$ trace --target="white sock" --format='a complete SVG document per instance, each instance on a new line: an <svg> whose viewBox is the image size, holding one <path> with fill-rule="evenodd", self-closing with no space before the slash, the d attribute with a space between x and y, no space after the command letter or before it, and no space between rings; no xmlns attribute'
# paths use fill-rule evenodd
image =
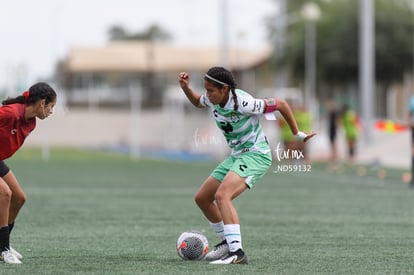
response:
<svg viewBox="0 0 414 275"><path fill-rule="evenodd" d="M213 229L217 235L221 240L225 240L226 239L224 235L224 225L223 221L219 221L221 222L215 223L210 222L210 224Z"/></svg>
<svg viewBox="0 0 414 275"><path fill-rule="evenodd" d="M240 225L238 224L227 224L225 225L224 226L224 234L228 244L230 252L233 252L239 250L237 249L242 249L242 242L241 238Z"/></svg>

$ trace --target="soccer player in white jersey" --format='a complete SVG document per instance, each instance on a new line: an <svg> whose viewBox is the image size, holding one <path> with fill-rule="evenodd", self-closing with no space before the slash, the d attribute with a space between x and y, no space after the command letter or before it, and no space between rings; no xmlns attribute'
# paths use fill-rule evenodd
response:
<svg viewBox="0 0 414 275"><path fill-rule="evenodd" d="M238 215L232 201L248 188L252 188L255 183L265 175L272 163L271 150L261 127L259 119L262 114L271 114L275 111L279 111L286 120L290 127L292 132L299 140L306 141L316 134L312 132L309 134L299 131L291 109L285 100L272 98L262 99L256 99L246 92L236 88L236 82L231 72L222 67L214 67L209 69L204 78L205 94L200 94L189 87L190 78L188 72L180 72L179 77L179 83L186 96L193 105L200 108L206 107L210 109L212 116L223 133L231 150L231 155L215 168L211 174L204 182L195 195L195 201L222 242L206 255L206 260L213 264L248 264L248 259L242 247L242 240Z"/></svg>

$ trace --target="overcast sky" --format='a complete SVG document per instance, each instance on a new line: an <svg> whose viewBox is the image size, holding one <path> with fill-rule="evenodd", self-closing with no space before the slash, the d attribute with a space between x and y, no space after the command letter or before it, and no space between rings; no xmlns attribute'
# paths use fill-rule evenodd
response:
<svg viewBox="0 0 414 275"><path fill-rule="evenodd" d="M11 87L11 81L16 80L16 75L20 75L22 82L28 85L39 78L51 76L57 59L66 56L72 46L87 45L104 45L108 38L107 32L110 26L117 24L132 32L144 31L149 25L156 23L173 35L174 43L196 45L219 45L221 36L220 29L220 9L224 0L61 0L14 0L12 1L2 1L0 12L0 33L1 37L0 66L0 87ZM275 5L273 0L227 0L228 16L229 43L233 46L240 43L242 47L259 48L264 46L266 42L266 31L263 18L275 12Z"/></svg>

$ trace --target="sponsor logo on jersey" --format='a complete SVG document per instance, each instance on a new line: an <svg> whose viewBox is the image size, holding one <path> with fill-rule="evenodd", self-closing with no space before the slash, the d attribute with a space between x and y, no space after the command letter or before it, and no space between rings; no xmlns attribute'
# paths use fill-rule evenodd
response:
<svg viewBox="0 0 414 275"><path fill-rule="evenodd" d="M260 112L262 107L262 101L260 100L255 100L253 105L253 109L252 111L253 113L258 112Z"/></svg>

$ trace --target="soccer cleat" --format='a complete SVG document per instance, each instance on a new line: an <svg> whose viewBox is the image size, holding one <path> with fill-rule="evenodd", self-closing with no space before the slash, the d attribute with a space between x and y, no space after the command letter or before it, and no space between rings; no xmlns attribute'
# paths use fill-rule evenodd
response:
<svg viewBox="0 0 414 275"><path fill-rule="evenodd" d="M11 264L19 264L23 263L9 250L6 250L2 252L1 253L0 260L1 260L6 263Z"/></svg>
<svg viewBox="0 0 414 275"><path fill-rule="evenodd" d="M225 239L223 241L216 245L215 245L213 250L207 253L206 257L205 255L205 260L210 261L210 262L213 261L220 259L227 255L229 252L229 247Z"/></svg>
<svg viewBox="0 0 414 275"><path fill-rule="evenodd" d="M11 253L15 255L17 259L22 260L23 258L23 256L16 250L10 246L9 249Z"/></svg>
<svg viewBox="0 0 414 275"><path fill-rule="evenodd" d="M222 259L210 262L210 264L248 264L248 260L247 256L242 249L238 249L237 251L233 252L229 252L228 256Z"/></svg>

